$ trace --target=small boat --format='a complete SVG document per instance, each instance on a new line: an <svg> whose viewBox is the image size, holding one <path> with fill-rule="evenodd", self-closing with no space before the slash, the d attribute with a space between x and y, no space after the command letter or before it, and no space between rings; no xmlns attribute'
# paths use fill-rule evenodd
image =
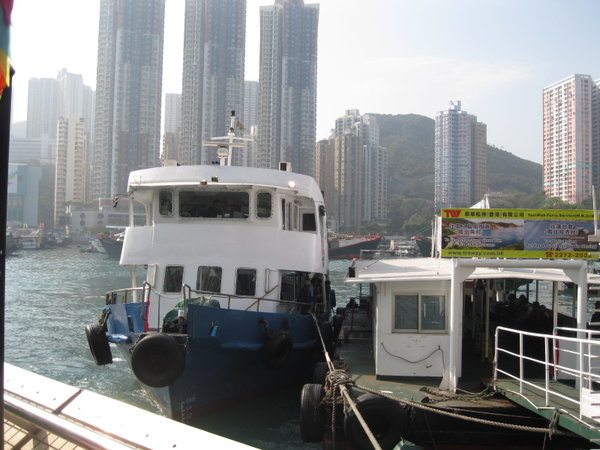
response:
<svg viewBox="0 0 600 450"><path fill-rule="evenodd" d="M99 321L85 327L92 356L99 366L112 362L111 342L129 363L136 377L169 417L187 423L212 410L292 384L300 385L312 376L315 364L323 355L322 342L331 347L333 338L332 311L326 299L326 282L328 268L326 218L322 194L314 178L288 171L231 166L230 151L240 143L234 135L234 115L228 136L212 141L218 145L219 165L181 166L169 162L162 167L134 171L129 175L128 194L132 211L134 202L142 203L146 212L146 224L131 223L125 230L120 264L130 267L135 281L136 269L146 268L145 280L129 288L109 292Z"/></svg>
<svg viewBox="0 0 600 450"><path fill-rule="evenodd" d="M114 259L120 259L122 251L124 238L124 232L123 232L112 235L106 236L105 234L101 233L96 236L108 257Z"/></svg>
<svg viewBox="0 0 600 450"><path fill-rule="evenodd" d="M368 236L349 236L335 237L330 239L328 245L330 259L350 259L359 257L362 250L376 250L384 237L380 235L370 235Z"/></svg>
<svg viewBox="0 0 600 450"><path fill-rule="evenodd" d="M327 358L320 378L302 386L300 431L305 442L324 442L323 448L431 448L540 448L540 443L552 437L552 448L595 448L600 441L600 334L588 303L588 286L600 286L600 275L588 273L586 258L594 256L579 252L581 259L546 259L528 258L514 252L514 258L427 258L359 259L352 262L345 282L361 285L360 305L353 300L338 313L344 316L336 357ZM563 290L565 283L573 283L577 289Z"/></svg>

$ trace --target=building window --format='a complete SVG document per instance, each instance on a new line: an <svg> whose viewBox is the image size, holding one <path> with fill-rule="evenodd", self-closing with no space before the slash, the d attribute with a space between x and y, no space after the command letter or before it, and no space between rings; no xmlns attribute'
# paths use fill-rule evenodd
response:
<svg viewBox="0 0 600 450"><path fill-rule="evenodd" d="M393 325L394 331L407 332L405 331L424 332L446 331L445 296L436 294L399 294L394 296L394 321Z"/></svg>

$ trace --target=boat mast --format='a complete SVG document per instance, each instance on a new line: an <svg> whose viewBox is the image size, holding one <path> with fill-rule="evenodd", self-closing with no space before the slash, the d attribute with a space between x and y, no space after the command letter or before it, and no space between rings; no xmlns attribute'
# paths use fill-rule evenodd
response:
<svg viewBox="0 0 600 450"><path fill-rule="evenodd" d="M235 132L235 127L238 126L243 129L241 123L236 120L235 110L232 110L230 117L230 125L226 136L213 137L210 141L202 143L205 146L209 146L218 147L217 154L220 166L231 166L232 160L232 149L236 147L241 148L245 147L245 142L250 142L252 139L236 137Z"/></svg>

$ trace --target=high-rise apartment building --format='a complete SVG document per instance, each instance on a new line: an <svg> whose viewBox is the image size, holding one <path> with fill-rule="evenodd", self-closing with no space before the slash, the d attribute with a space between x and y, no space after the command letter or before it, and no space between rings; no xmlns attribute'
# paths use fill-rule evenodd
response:
<svg viewBox="0 0 600 450"><path fill-rule="evenodd" d="M164 120L163 148L161 157L165 160L174 160L179 161L179 138L181 126L181 94L167 93L165 96Z"/></svg>
<svg viewBox="0 0 600 450"><path fill-rule="evenodd" d="M126 192L129 171L158 165L160 148L160 125L161 106L165 0L101 0L99 25L94 130L94 143L92 155L92 169L91 190L93 199L110 197L115 194Z"/></svg>
<svg viewBox="0 0 600 450"><path fill-rule="evenodd" d="M596 85L589 75L574 74L543 89L543 187L547 197L557 197L567 202L578 203L591 196L593 151L592 152L593 128L593 98L597 98ZM596 183L600 177L596 176ZM596 112L596 122L598 117Z"/></svg>
<svg viewBox="0 0 600 450"><path fill-rule="evenodd" d="M213 137L225 135L230 125L231 111L235 111L238 119L243 123L244 76L245 58L246 0L186 0L185 13L184 48L182 86L182 125L180 139L179 162L183 164L209 164L217 159L217 148L201 145Z"/></svg>
<svg viewBox="0 0 600 450"><path fill-rule="evenodd" d="M56 227L66 225L66 202L83 203L88 199L86 194L88 172L87 153L87 143L85 127L85 122L83 118L72 115L68 117L61 117L58 121L56 165L55 180L55 190L54 223Z"/></svg>
<svg viewBox="0 0 600 450"><path fill-rule="evenodd" d="M293 171L313 176L315 167L317 59L317 49L319 4L304 4L303 0L276 0L274 6L264 6L260 8L261 39L260 52L259 83L258 144L256 162L259 167L276 168L281 161L291 162Z"/></svg>
<svg viewBox="0 0 600 450"><path fill-rule="evenodd" d="M58 74L57 79L58 96L57 103L57 117L68 117L73 115L84 119L84 126L87 133L91 133L91 129L93 109L93 93L91 87L84 84L82 75L70 73L65 69L61 69Z"/></svg>
<svg viewBox="0 0 600 450"><path fill-rule="evenodd" d="M435 119L435 151L434 202L436 208L455 207L467 207L481 200L486 192L487 162L487 129L486 125L477 121L477 117L462 110L460 101L451 103L447 110L438 112Z"/></svg>
<svg viewBox="0 0 600 450"><path fill-rule="evenodd" d="M360 115L358 110L347 110L345 116L337 118L334 131L331 138L317 142L316 173L321 188L324 192L324 197L329 219L337 225L337 230L344 231L357 230L361 225L376 221L385 221L387 217L387 178L388 162L386 150L379 145L379 129L374 117L369 115Z"/></svg>
<svg viewBox="0 0 600 450"><path fill-rule="evenodd" d="M33 78L29 80L28 87L27 125L26 138L40 138L45 136L55 139L56 135L58 112L58 84L56 79L48 78Z"/></svg>

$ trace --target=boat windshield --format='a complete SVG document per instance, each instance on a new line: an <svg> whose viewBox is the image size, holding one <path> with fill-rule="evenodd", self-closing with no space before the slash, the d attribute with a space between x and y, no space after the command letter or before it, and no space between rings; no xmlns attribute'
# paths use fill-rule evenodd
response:
<svg viewBox="0 0 600 450"><path fill-rule="evenodd" d="M244 219L248 217L249 207L249 192L229 191L179 191L179 213L180 217L202 218L237 218Z"/></svg>

